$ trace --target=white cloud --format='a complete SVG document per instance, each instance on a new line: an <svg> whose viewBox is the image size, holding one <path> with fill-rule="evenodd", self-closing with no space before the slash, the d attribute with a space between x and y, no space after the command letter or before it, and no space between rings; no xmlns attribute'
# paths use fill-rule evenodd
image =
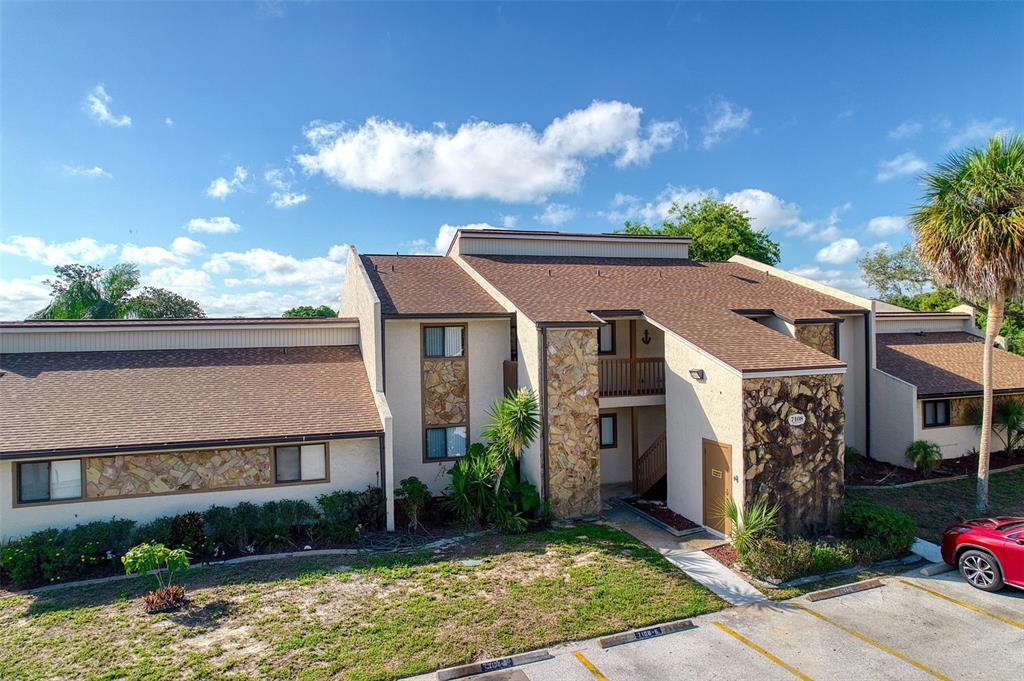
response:
<svg viewBox="0 0 1024 681"><path fill-rule="evenodd" d="M920 121L914 120L908 120L903 122L888 132L888 138L891 140L900 140L916 136L924 130L924 126Z"/></svg>
<svg viewBox="0 0 1024 681"><path fill-rule="evenodd" d="M192 269L170 266L154 269L144 276L143 285L167 289L189 298L198 299L210 293L213 288L213 281L208 273L200 269Z"/></svg>
<svg viewBox="0 0 1024 681"><path fill-rule="evenodd" d="M296 157L307 173L322 173L343 187L406 195L439 196L459 198L491 198L509 202L542 200L554 193L575 190L586 172L588 159L610 154L618 167L644 163L655 153L668 148L684 132L677 122L641 123L642 108L618 101L595 101L588 108L576 110L551 122L541 133L529 125L480 121L463 123L452 133L442 123L429 130L413 128L410 124L372 117L356 129L337 123L316 122L307 127L305 134L314 152Z"/></svg>
<svg viewBox="0 0 1024 681"><path fill-rule="evenodd" d="M291 191L294 180L294 170L290 169L284 170L273 168L264 172L264 180L274 189L268 201L278 208L286 208L298 205L307 201L309 197L308 194Z"/></svg>
<svg viewBox="0 0 1024 681"><path fill-rule="evenodd" d="M328 259L336 262L343 262L347 260L349 246L346 244L340 244L336 245L333 245L329 248L327 256Z"/></svg>
<svg viewBox="0 0 1024 681"><path fill-rule="evenodd" d="M187 237L178 237L172 241L170 249L157 246L137 246L133 244L126 244L122 247L121 260L148 266L163 266L182 265L192 256L202 252L206 246L200 242Z"/></svg>
<svg viewBox="0 0 1024 681"><path fill-rule="evenodd" d="M572 219L576 214L576 210L565 204L549 203L540 214L534 216L534 220L546 225L553 226L558 226Z"/></svg>
<svg viewBox="0 0 1024 681"><path fill-rule="evenodd" d="M817 252L815 259L820 262L835 264L845 264L854 260L861 254L863 250L858 241L853 238L841 238L824 247Z"/></svg>
<svg viewBox="0 0 1024 681"><path fill-rule="evenodd" d="M13 320L24 319L43 308L50 302L50 288L43 282L47 278L44 274L27 278L5 279L0 278L0 320Z"/></svg>
<svg viewBox="0 0 1024 681"><path fill-rule="evenodd" d="M502 227L506 229L513 229L517 227L519 219L517 215L502 215L501 218Z"/></svg>
<svg viewBox="0 0 1024 681"><path fill-rule="evenodd" d="M196 255L205 249L205 244L188 237L180 236L173 240L171 246L171 250L175 253L185 256L189 256Z"/></svg>
<svg viewBox="0 0 1024 681"><path fill-rule="evenodd" d="M870 220L867 224L867 230L872 233L878 235L887 235L902 231L906 228L907 224L906 218L901 216L878 216Z"/></svg>
<svg viewBox="0 0 1024 681"><path fill-rule="evenodd" d="M717 198L718 194L716 189L689 188L680 186L668 185L651 201L644 201L634 195L618 193L614 196L609 211L599 211L599 215L614 223L621 223L628 219L638 220L656 228L668 215L673 203L681 205L698 202L706 198Z"/></svg>
<svg viewBox="0 0 1024 681"><path fill-rule="evenodd" d="M230 179L223 177L219 177L212 181L206 190L206 194L212 198L223 199L241 189L246 189L245 182L248 176L248 172L246 168L242 166L236 166L233 175Z"/></svg>
<svg viewBox="0 0 1024 681"><path fill-rule="evenodd" d="M725 195L723 200L747 212L751 219L751 226L759 230L769 230L781 228L787 228L797 230L801 229L806 225L809 231L810 223L803 222L800 218L800 208L794 203L785 201L779 197L764 190L753 188L749 188Z"/></svg>
<svg viewBox="0 0 1024 681"><path fill-rule="evenodd" d="M91 117L99 123L115 127L128 127L133 123L129 115L113 115L108 106L113 100L107 93L103 85L96 85L86 96L82 107Z"/></svg>
<svg viewBox="0 0 1024 681"><path fill-rule="evenodd" d="M241 230L241 226L234 222L228 217L214 217L210 218L192 218L186 225L186 230L192 233L199 232L220 234L237 232Z"/></svg>
<svg viewBox="0 0 1024 681"><path fill-rule="evenodd" d="M97 166L88 167L79 165L73 165L65 164L63 167L65 174L75 177L104 178L112 178L112 175L101 167Z"/></svg>
<svg viewBox="0 0 1024 681"><path fill-rule="evenodd" d="M459 229L489 230L498 228L486 222L459 225L442 224L432 244L425 239L418 239L405 245L414 255L444 255Z"/></svg>
<svg viewBox="0 0 1024 681"><path fill-rule="evenodd" d="M256 248L241 252L224 252L212 254L202 268L207 272L220 275L232 274L239 271L242 276L223 279L228 287L249 286L303 286L307 288L329 287L339 292L344 275L345 265L327 257L314 257L303 260L263 248Z"/></svg>
<svg viewBox="0 0 1024 681"><path fill-rule="evenodd" d="M13 236L6 242L0 241L0 253L27 258L51 267L71 263L93 264L112 254L118 247L113 244L101 244L94 239L86 237L63 243L45 242L35 237L21 236Z"/></svg>
<svg viewBox="0 0 1024 681"><path fill-rule="evenodd" d="M701 129L702 136L701 143L702 148L708 149L743 130L748 126L752 114L751 110L739 107L723 98L716 98L708 112L705 125Z"/></svg>
<svg viewBox="0 0 1024 681"><path fill-rule="evenodd" d="M173 127L174 125L174 121L170 116L163 118L163 122L165 126L169 127Z"/></svg>
<svg viewBox="0 0 1024 681"><path fill-rule="evenodd" d="M876 180L880 182L884 182L900 176L911 175L918 173L927 168L927 163L912 152L907 152L897 156L892 159L880 161L878 165L879 169L876 176Z"/></svg>
<svg viewBox="0 0 1024 681"><path fill-rule="evenodd" d="M1003 118L994 118L986 121L972 119L958 130L946 143L946 149L954 149L974 143L985 143L990 137L998 135L1002 136L1008 134L1012 129L1012 125Z"/></svg>
<svg viewBox="0 0 1024 681"><path fill-rule="evenodd" d="M823 269L817 266L807 265L789 270L794 274L805 277L842 290L870 297L873 293L858 273L835 269Z"/></svg>

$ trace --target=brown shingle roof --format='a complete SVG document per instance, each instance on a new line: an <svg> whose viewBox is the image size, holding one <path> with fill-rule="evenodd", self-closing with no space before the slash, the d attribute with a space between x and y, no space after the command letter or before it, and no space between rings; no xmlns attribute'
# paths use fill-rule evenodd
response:
<svg viewBox="0 0 1024 681"><path fill-rule="evenodd" d="M204 443L350 434L382 430L358 347L350 346L314 347L5 354L0 360L0 454L57 450L157 448L174 443Z"/></svg>
<svg viewBox="0 0 1024 681"><path fill-rule="evenodd" d="M877 365L879 369L917 386L919 397L964 394L980 394L982 390L982 359L984 343L982 338L963 332L878 334L876 338L877 348ZM1007 392L1024 390L1024 358L995 347L993 354L993 390Z"/></svg>
<svg viewBox="0 0 1024 681"><path fill-rule="evenodd" d="M593 322L592 310L639 310L654 321L741 371L839 367L845 364L744 316L736 311L771 313L790 321L839 321L833 312L864 312L845 302L734 262L702 263L677 259L658 259L466 255L461 257L515 304L527 316L536 322Z"/></svg>
<svg viewBox="0 0 1024 681"><path fill-rule="evenodd" d="M500 305L452 259L444 256L412 256L360 255L362 261L381 303L382 315L505 314L506 310Z"/></svg>
<svg viewBox="0 0 1024 681"><path fill-rule="evenodd" d="M358 318L350 317L320 317L310 318L288 317L238 317L208 318L113 319L36 320L12 321L0 321L0 328L101 327L169 326L263 325L275 326L300 324L305 325L352 323L358 322Z"/></svg>

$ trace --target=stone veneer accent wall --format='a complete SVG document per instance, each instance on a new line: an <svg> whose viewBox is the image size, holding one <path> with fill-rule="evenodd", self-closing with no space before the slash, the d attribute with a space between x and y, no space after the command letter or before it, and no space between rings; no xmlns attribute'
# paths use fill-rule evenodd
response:
<svg viewBox="0 0 1024 681"><path fill-rule="evenodd" d="M816 535L832 527L842 507L844 492L844 422L842 374L747 379L743 381L744 461L747 503L761 496L780 504L780 526L786 535ZM789 425L787 418L795 413L804 414L805 423L799 427Z"/></svg>
<svg viewBox="0 0 1024 681"><path fill-rule="evenodd" d="M422 368L423 402L423 426L436 426L460 424L468 424L468 376L466 358L456 358L430 359L424 358Z"/></svg>
<svg viewBox="0 0 1024 681"><path fill-rule="evenodd" d="M834 357L836 356L836 345L835 324L829 323L822 323L820 324L800 324L796 325L795 336L797 340L808 346Z"/></svg>
<svg viewBox="0 0 1024 681"><path fill-rule="evenodd" d="M593 328L548 328L545 352L547 386L546 390L548 490L554 516L562 518L596 515L600 512L600 453L598 427L598 376L597 331Z"/></svg>
<svg viewBox="0 0 1024 681"><path fill-rule="evenodd" d="M244 448L91 457L85 459L86 485L85 498L97 498L166 493L187 490L240 488L272 484L272 447Z"/></svg>
<svg viewBox="0 0 1024 681"><path fill-rule="evenodd" d="M950 399L950 426L974 426L975 424L970 417L970 411L976 407L980 409L983 399L979 396L966 398ZM1019 400L1024 399L1024 394L1014 394L1012 395L998 395L994 396L994 405L997 407L1001 404L1010 399L1015 399Z"/></svg>

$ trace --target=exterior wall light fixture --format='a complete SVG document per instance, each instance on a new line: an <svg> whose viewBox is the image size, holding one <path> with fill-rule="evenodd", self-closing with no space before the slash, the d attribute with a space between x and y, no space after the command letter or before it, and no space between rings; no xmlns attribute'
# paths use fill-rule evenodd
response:
<svg viewBox="0 0 1024 681"><path fill-rule="evenodd" d="M696 380L702 382L705 380L706 376L704 369L690 369L689 372L690 376Z"/></svg>

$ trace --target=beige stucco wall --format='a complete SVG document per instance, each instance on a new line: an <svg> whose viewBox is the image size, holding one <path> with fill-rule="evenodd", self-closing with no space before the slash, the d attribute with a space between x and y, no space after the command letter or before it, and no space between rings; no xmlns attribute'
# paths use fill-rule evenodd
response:
<svg viewBox="0 0 1024 681"><path fill-rule="evenodd" d="M950 420L953 425L927 428L923 427L924 400L917 400L914 418L915 439L929 440L938 444L942 449L944 459L958 458L979 447L981 430L970 423L968 412L972 404L980 404L981 397L950 399ZM993 430L990 441L990 451L1001 451L1004 445L1000 435ZM996 395L995 400L996 405L1011 396ZM1012 395L1016 399L1024 398L1024 394ZM904 460L902 465L910 465Z"/></svg>
<svg viewBox="0 0 1024 681"><path fill-rule="evenodd" d="M601 485L632 481L632 408L600 409L600 415L613 413L617 415L617 425L618 431L617 446L613 448L601 448L600 459ZM635 408L637 423L638 452L642 454L658 436L665 431L665 406L646 406Z"/></svg>
<svg viewBox="0 0 1024 681"><path fill-rule="evenodd" d="M882 461L903 466L907 465L904 453L907 446L915 439L916 397L916 387L880 370L874 368L871 373L870 390L871 428L871 457Z"/></svg>
<svg viewBox="0 0 1024 681"><path fill-rule="evenodd" d="M540 335L537 326L520 312L517 316L517 360L518 385L532 390L542 400L542 391L540 387L540 366L539 362L540 344ZM523 477L536 486L538 490L542 490L542 433L531 446L525 449L522 455L520 472Z"/></svg>
<svg viewBox="0 0 1024 681"><path fill-rule="evenodd" d="M68 527L78 524L115 517L147 522L157 517L202 510L214 505L232 506L244 501L256 503L282 499L303 499L313 502L318 495L338 490L359 490L379 483L380 452L378 438L330 441L330 481L325 483L296 484L243 489L163 494L129 498L106 499L13 507L15 461L0 461L0 542L42 529Z"/></svg>
<svg viewBox="0 0 1024 681"><path fill-rule="evenodd" d="M382 326L380 303L355 248L350 246L347 259L345 279L341 294L339 315L345 317L354 317L359 320L360 346L370 385L374 391L384 390L381 380L382 370L381 331Z"/></svg>
<svg viewBox="0 0 1024 681"><path fill-rule="evenodd" d="M866 425L867 415L866 373L869 360L866 354L865 344L864 315L842 317L844 321L839 325L839 358L847 364L847 370L844 379L844 403L846 420L844 438L846 445L855 447L863 454L867 449Z"/></svg>
<svg viewBox="0 0 1024 681"><path fill-rule="evenodd" d="M412 475L428 485L433 493L440 494L449 483L448 471L452 462L423 462L423 438L421 384L421 353L420 334L421 324L467 323L469 379L469 442L478 441L487 419L487 412L491 404L502 396L502 362L510 358L509 323L508 319L486 320L445 319L413 320L386 320L385 339L387 350L386 366L387 396L392 415L394 446L394 485Z"/></svg>
<svg viewBox="0 0 1024 681"><path fill-rule="evenodd" d="M668 507L695 522L703 523L702 439L707 439L730 445L732 452L733 498L741 505L743 500L743 481L742 379L738 373L697 350L692 345L672 335L665 335L666 375L666 398ZM704 369L706 376L702 383L689 375L689 369Z"/></svg>

